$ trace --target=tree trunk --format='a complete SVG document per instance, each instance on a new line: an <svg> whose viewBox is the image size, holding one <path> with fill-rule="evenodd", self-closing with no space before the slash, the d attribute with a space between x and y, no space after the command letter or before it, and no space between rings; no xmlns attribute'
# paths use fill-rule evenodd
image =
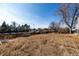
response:
<svg viewBox="0 0 79 59"><path fill-rule="evenodd" d="M72 28L70 28L69 31L70 35L72 32Z"/></svg>

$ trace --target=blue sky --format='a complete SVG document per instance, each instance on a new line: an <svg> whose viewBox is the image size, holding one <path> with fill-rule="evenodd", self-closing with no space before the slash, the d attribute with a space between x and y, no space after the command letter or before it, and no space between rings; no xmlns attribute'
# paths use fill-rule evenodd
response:
<svg viewBox="0 0 79 59"><path fill-rule="evenodd" d="M59 4L55 4L51 3L53 4L48 3L50 4L44 3L45 4L41 3L40 4L36 3L38 4L30 3L32 4L25 3L21 4L23 3L19 3L15 4L0 4L0 25L3 21L7 21L5 22L11 24L12 21L14 21L18 24L29 24L33 29L34 27L37 28L42 27L40 28L49 27L47 26L51 23L49 22L55 21L59 21L59 18L55 15L54 15L56 11L59 7Z"/></svg>

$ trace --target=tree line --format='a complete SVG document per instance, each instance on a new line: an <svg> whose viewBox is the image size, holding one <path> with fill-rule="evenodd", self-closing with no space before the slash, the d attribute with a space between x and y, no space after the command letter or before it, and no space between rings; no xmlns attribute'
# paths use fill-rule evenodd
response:
<svg viewBox="0 0 79 59"><path fill-rule="evenodd" d="M66 33L64 32L68 33L69 31L69 29L67 28L61 28L59 23L55 22L51 22L48 27L49 28L36 28L38 29L34 28L35 29L30 28L30 25L26 24L22 25L19 24L18 26L16 22L12 22L12 24L11 25L7 24L6 24L5 20L0 26L0 33L10 33L14 32L12 33L16 32L14 33L23 32L29 32L31 34L39 34L44 33L57 32L62 32Z"/></svg>
<svg viewBox="0 0 79 59"><path fill-rule="evenodd" d="M43 33L56 32L61 32L68 33L69 32L69 28L61 28L59 23L55 22L51 22L48 27L49 28L36 28L38 29L34 28L35 29L30 28L30 25L26 24L22 25L19 24L18 26L16 22L12 22L12 24L11 25L7 24L6 23L5 21L1 24L0 29L0 33L9 33L16 32L14 33L21 32L29 32L33 34L35 33L38 34Z"/></svg>
<svg viewBox="0 0 79 59"><path fill-rule="evenodd" d="M23 25L18 25L18 27L16 22L12 22L12 24L11 25L7 24L6 23L5 21L1 24L0 29L0 33L4 33L9 32L7 33L12 32L25 32L26 30L26 32L30 31L30 25L25 24Z"/></svg>

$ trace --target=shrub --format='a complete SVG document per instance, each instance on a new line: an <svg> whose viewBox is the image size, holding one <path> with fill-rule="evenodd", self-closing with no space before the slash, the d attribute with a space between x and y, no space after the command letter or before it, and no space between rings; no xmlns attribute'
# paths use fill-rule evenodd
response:
<svg viewBox="0 0 79 59"><path fill-rule="evenodd" d="M69 33L69 28L60 28L58 31L58 33Z"/></svg>

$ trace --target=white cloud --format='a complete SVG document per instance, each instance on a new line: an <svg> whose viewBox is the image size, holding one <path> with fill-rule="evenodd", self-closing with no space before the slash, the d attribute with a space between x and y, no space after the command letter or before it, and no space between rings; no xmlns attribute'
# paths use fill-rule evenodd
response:
<svg viewBox="0 0 79 59"><path fill-rule="evenodd" d="M0 25L1 25L3 21L4 21L9 24L11 24L11 22L15 21L16 23L21 24L25 24L25 23L30 25L32 29L33 28L42 28L47 27L47 23L46 25L41 21L44 20L44 19L39 16L32 14L30 12L29 13L27 9L25 13L17 8L14 8L6 4L1 5L0 3Z"/></svg>
<svg viewBox="0 0 79 59"><path fill-rule="evenodd" d="M22 17L23 16L17 15L18 13L20 14L22 13L19 13L20 12L12 9L2 8L0 8L0 25L1 25L3 21L4 21L9 24L10 24L14 21L18 24L25 24L26 23L32 26L30 27L33 28L46 27L44 25L40 24L39 23L40 17L38 16L33 15L29 15L31 13L27 13L28 15Z"/></svg>
<svg viewBox="0 0 79 59"><path fill-rule="evenodd" d="M25 21L21 17L19 17L15 14L16 13L15 10L8 10L4 8L0 8L0 25L4 21L7 23L11 24L12 21L15 21L16 23L21 24L25 23ZM13 13L10 12L13 12ZM14 14L13 14L14 13Z"/></svg>

